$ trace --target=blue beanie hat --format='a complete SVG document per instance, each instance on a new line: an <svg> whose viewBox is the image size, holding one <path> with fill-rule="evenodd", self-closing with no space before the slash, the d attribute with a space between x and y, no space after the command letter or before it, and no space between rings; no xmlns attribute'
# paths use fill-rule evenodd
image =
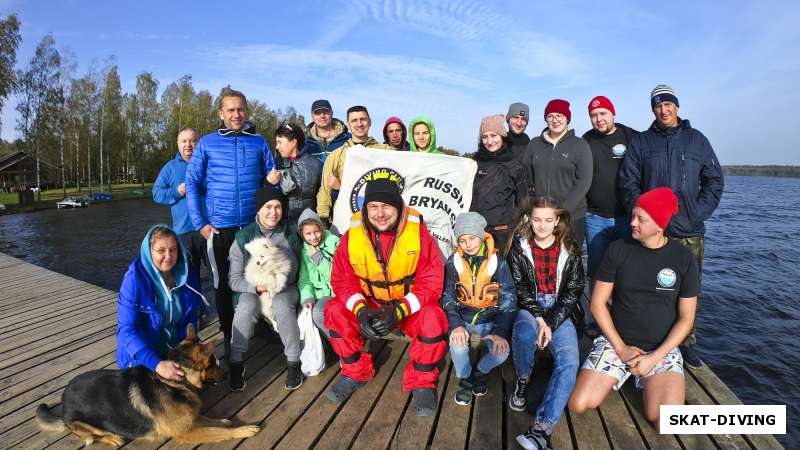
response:
<svg viewBox="0 0 800 450"><path fill-rule="evenodd" d="M651 92L651 108L655 108L659 104L663 102L670 102L674 103L678 108L680 106L676 95L674 89L667 85L657 85Z"/></svg>

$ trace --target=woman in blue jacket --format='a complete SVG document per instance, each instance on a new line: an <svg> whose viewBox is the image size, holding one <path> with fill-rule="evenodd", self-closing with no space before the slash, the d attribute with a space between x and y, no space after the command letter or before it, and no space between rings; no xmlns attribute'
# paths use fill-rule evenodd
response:
<svg viewBox="0 0 800 450"><path fill-rule="evenodd" d="M198 327L198 311L202 297L199 291L197 274L189 270L186 254L175 232L166 225L155 225L148 232L141 243L140 256L131 263L123 279L118 296L117 348L116 353L118 367L125 368L141 365L164 378L180 381L184 374L177 363L165 359L169 350L175 347L185 338L188 324Z"/></svg>

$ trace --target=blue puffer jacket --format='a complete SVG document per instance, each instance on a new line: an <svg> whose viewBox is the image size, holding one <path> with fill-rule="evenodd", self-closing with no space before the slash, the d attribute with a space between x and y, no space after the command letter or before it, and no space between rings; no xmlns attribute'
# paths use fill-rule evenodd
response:
<svg viewBox="0 0 800 450"><path fill-rule="evenodd" d="M242 132L236 132L223 128L202 137L197 144L191 159L186 175L186 194L189 213L194 229L198 230L209 223L216 228L227 228L243 226L251 222L256 213L254 202L255 192L266 183L265 177L274 167L271 149L263 137L256 134L253 125L248 122ZM203 198L205 198L205 209L203 209Z"/></svg>
<svg viewBox="0 0 800 450"><path fill-rule="evenodd" d="M161 170L152 188L153 199L156 203L169 205L171 210L173 227L176 233L183 234L195 231L188 214L186 197L180 195L177 189L180 184L185 182L185 177L188 164L178 151L176 157L165 164Z"/></svg>
<svg viewBox="0 0 800 450"><path fill-rule="evenodd" d="M679 212L671 220L666 231L670 237L688 237L703 236L705 232L704 221L710 217L719 204L723 190L724 180L722 169L708 140L701 132L691 127L689 120L680 120L677 128L661 129L654 121L650 128L634 137L629 144L627 153L621 165L618 177L618 187L627 211L631 211L639 195L657 187L670 187L679 199Z"/></svg>
<svg viewBox="0 0 800 450"><path fill-rule="evenodd" d="M154 278L158 272L149 255L149 242L150 232L148 232L142 243L139 257L130 264L121 284L118 297L117 338L116 358L119 368L125 368L141 365L154 372L157 365L166 355L166 351L158 349L165 346L165 330L177 332L172 341L176 343L185 338L187 326L191 323L197 330L198 324L198 312L202 299L199 289L199 280L196 274L188 269L185 253L179 239L179 258L173 271L176 279L176 287L169 292L169 296L178 303L167 302L166 286L161 282L157 287ZM176 315L171 322L168 316L174 312ZM162 311L169 311L166 315Z"/></svg>

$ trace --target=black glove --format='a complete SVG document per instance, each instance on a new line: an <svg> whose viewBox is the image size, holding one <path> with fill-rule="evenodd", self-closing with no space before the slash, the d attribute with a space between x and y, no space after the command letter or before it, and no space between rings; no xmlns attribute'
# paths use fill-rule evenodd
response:
<svg viewBox="0 0 800 450"><path fill-rule="evenodd" d="M372 316L370 313L370 309L363 305L357 312L357 317L361 330L362 335L374 339L379 339L381 336L373 328L371 324L373 320Z"/></svg>
<svg viewBox="0 0 800 450"><path fill-rule="evenodd" d="M405 310L399 302L393 302L369 311L373 318L371 322L372 329L382 337L388 334L397 327L397 324L406 317Z"/></svg>

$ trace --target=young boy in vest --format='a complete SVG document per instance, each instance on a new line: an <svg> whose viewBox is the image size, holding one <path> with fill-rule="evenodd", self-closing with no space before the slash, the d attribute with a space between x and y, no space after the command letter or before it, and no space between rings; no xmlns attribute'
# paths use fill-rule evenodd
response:
<svg viewBox="0 0 800 450"><path fill-rule="evenodd" d="M471 405L473 395L481 396L487 393L486 379L489 372L507 359L509 352L509 337L516 307L516 293L512 276L504 258L495 250L492 236L484 231L488 222L477 212L460 213L455 222L454 231L457 241L455 252L448 260L445 267L444 291L440 302L448 317L449 323L449 342L451 356L457 376L460 380L459 387L455 395L455 402L460 405ZM479 335L487 347L487 352L479 360L474 370L469 357L470 335L474 333Z"/></svg>

